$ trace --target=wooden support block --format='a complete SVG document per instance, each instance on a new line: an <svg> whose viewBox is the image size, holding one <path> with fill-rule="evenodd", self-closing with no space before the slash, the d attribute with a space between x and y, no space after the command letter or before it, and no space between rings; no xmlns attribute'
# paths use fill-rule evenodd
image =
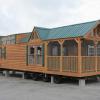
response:
<svg viewBox="0 0 100 100"><path fill-rule="evenodd" d="M23 71L22 75L22 79L25 79L25 73Z"/></svg>
<svg viewBox="0 0 100 100"><path fill-rule="evenodd" d="M9 77L9 71L4 71L4 73L5 77Z"/></svg>
<svg viewBox="0 0 100 100"><path fill-rule="evenodd" d="M97 76L97 81L100 82L100 76Z"/></svg>
<svg viewBox="0 0 100 100"><path fill-rule="evenodd" d="M51 84L54 84L54 76L51 76Z"/></svg>
<svg viewBox="0 0 100 100"><path fill-rule="evenodd" d="M79 79L79 85L80 87L84 87L85 85L85 79Z"/></svg>

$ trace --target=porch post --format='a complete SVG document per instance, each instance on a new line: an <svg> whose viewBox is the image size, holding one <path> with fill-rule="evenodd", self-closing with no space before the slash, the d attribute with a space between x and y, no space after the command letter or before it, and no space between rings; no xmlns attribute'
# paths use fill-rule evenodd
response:
<svg viewBox="0 0 100 100"><path fill-rule="evenodd" d="M98 42L96 41L94 41L94 46L96 51L95 52L95 70L97 73L97 62L98 64L97 59L97 46Z"/></svg>
<svg viewBox="0 0 100 100"><path fill-rule="evenodd" d="M34 51L34 64L37 64L37 57L36 59L37 55L37 46L35 46Z"/></svg>
<svg viewBox="0 0 100 100"><path fill-rule="evenodd" d="M79 74L81 74L82 70L81 66L82 68L82 64L81 53L81 40L79 38L78 49L78 64L79 62L78 67Z"/></svg>
<svg viewBox="0 0 100 100"><path fill-rule="evenodd" d="M62 60L63 52L63 46L64 40L59 40L60 48L61 48L60 59L60 71L61 73L63 69L62 68L62 62L63 58Z"/></svg>
<svg viewBox="0 0 100 100"><path fill-rule="evenodd" d="M81 67L82 63L81 52L81 39L79 37L78 39L76 39L77 44L78 42L78 70L79 76L81 74L82 70L82 65Z"/></svg>
<svg viewBox="0 0 100 100"><path fill-rule="evenodd" d="M45 52L45 56L44 60L45 64L44 63L45 69L46 71L47 69L47 52L48 52L47 48L48 42L45 42L45 50L44 50Z"/></svg>

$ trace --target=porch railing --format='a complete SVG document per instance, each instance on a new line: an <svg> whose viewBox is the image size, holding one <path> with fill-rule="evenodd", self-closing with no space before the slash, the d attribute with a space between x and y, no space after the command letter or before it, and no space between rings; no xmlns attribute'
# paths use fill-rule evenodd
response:
<svg viewBox="0 0 100 100"><path fill-rule="evenodd" d="M50 70L66 72L78 72L79 70L78 71L79 65L78 56L48 56L47 59L47 69ZM93 72L100 71L100 56L81 56L81 71L82 73L87 72Z"/></svg>
<svg viewBox="0 0 100 100"><path fill-rule="evenodd" d="M67 56L69 57L65 56L62 56L62 60L61 61L61 56L48 56L47 59L47 64L48 70L53 70L60 71L60 70L64 71L73 72L77 72L78 68L78 57L76 56ZM61 68L61 66L62 66L62 67Z"/></svg>
<svg viewBox="0 0 100 100"><path fill-rule="evenodd" d="M62 71L75 72L79 71L78 70L78 57L76 56L70 56L66 57L68 56L63 56L62 59Z"/></svg>
<svg viewBox="0 0 100 100"><path fill-rule="evenodd" d="M60 69L60 64L61 60L60 62L60 56L48 56L47 60L47 64L48 70L54 70L59 71Z"/></svg>
<svg viewBox="0 0 100 100"><path fill-rule="evenodd" d="M82 62L81 66L82 68L82 72L88 72L92 71L92 72L96 70L96 56L82 56Z"/></svg>

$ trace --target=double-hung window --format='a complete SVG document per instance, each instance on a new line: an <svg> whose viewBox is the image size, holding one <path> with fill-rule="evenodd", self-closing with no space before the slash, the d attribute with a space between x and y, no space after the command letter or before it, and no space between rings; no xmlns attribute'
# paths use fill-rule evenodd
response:
<svg viewBox="0 0 100 100"><path fill-rule="evenodd" d="M96 51L94 47L95 46L88 45L88 56L94 56L95 55L95 51Z"/></svg>
<svg viewBox="0 0 100 100"><path fill-rule="evenodd" d="M94 46L88 45L88 56L97 56L95 55L100 56L100 45L99 45L95 48Z"/></svg>

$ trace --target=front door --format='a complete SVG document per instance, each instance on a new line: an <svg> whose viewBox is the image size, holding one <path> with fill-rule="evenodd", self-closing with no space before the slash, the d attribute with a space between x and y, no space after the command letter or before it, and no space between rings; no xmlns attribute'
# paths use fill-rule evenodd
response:
<svg viewBox="0 0 100 100"><path fill-rule="evenodd" d="M31 65L37 65L35 64L39 65L42 65L42 46L29 46L28 49L28 64Z"/></svg>

